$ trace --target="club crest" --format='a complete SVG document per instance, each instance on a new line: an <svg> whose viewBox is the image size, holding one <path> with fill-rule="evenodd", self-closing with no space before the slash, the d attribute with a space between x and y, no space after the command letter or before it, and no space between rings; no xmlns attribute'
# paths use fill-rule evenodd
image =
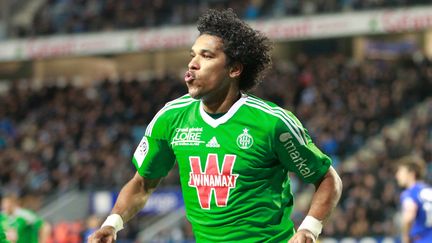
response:
<svg viewBox="0 0 432 243"><path fill-rule="evenodd" d="M254 141L252 136L249 134L249 130L246 128L244 128L243 131L243 133L238 136L236 141L238 146L242 149L248 149L252 146Z"/></svg>

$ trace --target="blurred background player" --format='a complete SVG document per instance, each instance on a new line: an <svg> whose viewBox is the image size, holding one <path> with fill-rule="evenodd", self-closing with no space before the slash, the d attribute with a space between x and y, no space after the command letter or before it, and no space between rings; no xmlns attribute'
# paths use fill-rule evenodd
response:
<svg viewBox="0 0 432 243"><path fill-rule="evenodd" d="M405 189L402 193L400 197L402 211L401 230L402 243L408 243L412 242L417 243L428 243L432 242L432 187L422 181L425 177L426 173L426 166L424 160L416 156L407 156L399 160L396 174L396 178L399 185Z"/></svg>
<svg viewBox="0 0 432 243"><path fill-rule="evenodd" d="M93 233L98 229L101 223L101 218L96 215L90 215L86 220L86 228L83 233L83 239L86 239Z"/></svg>
<svg viewBox="0 0 432 243"><path fill-rule="evenodd" d="M0 216L2 227L5 231L6 237L11 243L46 243L49 235L49 225L41 218L37 214L30 210L20 207L19 205L17 196L11 194L3 197L1 205L2 211Z"/></svg>

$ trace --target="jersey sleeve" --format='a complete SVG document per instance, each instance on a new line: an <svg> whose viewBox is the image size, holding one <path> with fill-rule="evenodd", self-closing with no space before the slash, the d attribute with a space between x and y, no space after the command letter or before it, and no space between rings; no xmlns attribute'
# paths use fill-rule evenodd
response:
<svg viewBox="0 0 432 243"><path fill-rule="evenodd" d="M279 160L288 170L293 172L297 175L304 181L308 183L314 183L323 177L328 170L331 164L331 159L320 150L312 141L307 131L296 117L290 111L284 111L284 113L278 121L276 125L274 143L276 155Z"/></svg>
<svg viewBox="0 0 432 243"><path fill-rule="evenodd" d="M407 200L413 200L413 199L410 195L408 190L404 190L400 195L400 201L402 205L404 201Z"/></svg>
<svg viewBox="0 0 432 243"><path fill-rule="evenodd" d="M33 227L33 228L37 234L40 231L45 222L42 218L38 217L38 219L34 222Z"/></svg>
<svg viewBox="0 0 432 243"><path fill-rule="evenodd" d="M407 201L411 201L415 203L417 205L421 205L421 203L418 197L420 190L416 187L413 188L404 190L401 194L400 197L400 201L402 205Z"/></svg>
<svg viewBox="0 0 432 243"><path fill-rule="evenodd" d="M170 145L169 142L169 120L163 113L163 108L153 119L148 126L145 133L134 153L132 161L139 174L144 177L152 179L160 178L166 176L173 166L175 161L175 157Z"/></svg>

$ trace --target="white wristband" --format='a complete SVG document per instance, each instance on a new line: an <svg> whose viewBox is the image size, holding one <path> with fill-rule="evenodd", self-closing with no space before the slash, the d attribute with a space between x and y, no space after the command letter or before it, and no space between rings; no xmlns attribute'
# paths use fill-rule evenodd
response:
<svg viewBox="0 0 432 243"><path fill-rule="evenodd" d="M310 231L317 239L320 233L321 233L322 229L323 226L321 221L312 216L306 216L305 218L299 227L298 230L305 229L309 231Z"/></svg>
<svg viewBox="0 0 432 243"><path fill-rule="evenodd" d="M102 225L101 228L105 226L110 226L114 228L115 230L115 235L114 239L116 239L117 232L123 229L123 221L120 215L116 214L113 214L109 215Z"/></svg>

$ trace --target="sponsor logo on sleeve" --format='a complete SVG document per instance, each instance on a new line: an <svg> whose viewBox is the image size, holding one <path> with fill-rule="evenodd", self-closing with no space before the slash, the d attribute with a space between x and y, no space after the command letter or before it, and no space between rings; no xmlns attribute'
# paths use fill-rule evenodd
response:
<svg viewBox="0 0 432 243"><path fill-rule="evenodd" d="M286 142L289 140L287 139L292 139L292 135L288 132L287 132L280 134L279 138L282 143Z"/></svg>
<svg viewBox="0 0 432 243"><path fill-rule="evenodd" d="M308 165L308 161L298 150L297 146L294 144L292 135L290 133L286 132L279 135L279 140L283 145L283 146L289 155L292 161L302 176L305 178L309 177L316 173L316 172L311 170Z"/></svg>

